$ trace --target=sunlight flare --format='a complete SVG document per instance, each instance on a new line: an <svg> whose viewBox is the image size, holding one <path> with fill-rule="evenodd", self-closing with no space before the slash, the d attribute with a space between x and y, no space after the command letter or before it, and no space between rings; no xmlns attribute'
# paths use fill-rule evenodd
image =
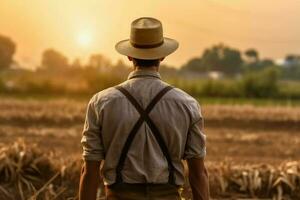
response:
<svg viewBox="0 0 300 200"><path fill-rule="evenodd" d="M79 46L84 47L89 47L91 45L93 38L91 33L87 31L83 32L78 33L77 38L76 36L76 40Z"/></svg>

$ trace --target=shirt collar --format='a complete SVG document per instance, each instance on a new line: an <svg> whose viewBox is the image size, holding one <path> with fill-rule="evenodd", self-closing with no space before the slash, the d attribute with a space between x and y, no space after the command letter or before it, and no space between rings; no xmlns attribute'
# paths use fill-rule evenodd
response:
<svg viewBox="0 0 300 200"><path fill-rule="evenodd" d="M147 70L137 70L133 71L129 74L128 79L136 78L141 77L141 78L145 77L156 78L161 79L161 77L159 73L159 72Z"/></svg>

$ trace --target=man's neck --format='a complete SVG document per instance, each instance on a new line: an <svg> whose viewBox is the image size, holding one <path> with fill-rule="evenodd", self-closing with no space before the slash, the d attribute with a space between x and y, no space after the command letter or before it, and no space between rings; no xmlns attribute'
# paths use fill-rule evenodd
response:
<svg viewBox="0 0 300 200"><path fill-rule="evenodd" d="M134 71L149 71L158 72L158 67L157 66L145 67L139 67L135 66L134 69Z"/></svg>

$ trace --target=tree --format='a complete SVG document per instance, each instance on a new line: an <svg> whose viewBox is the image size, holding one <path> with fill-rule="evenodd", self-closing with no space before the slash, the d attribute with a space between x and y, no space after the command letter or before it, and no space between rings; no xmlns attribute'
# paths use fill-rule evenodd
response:
<svg viewBox="0 0 300 200"><path fill-rule="evenodd" d="M131 70L131 68L125 64L122 60L118 60L112 67L111 65L111 71L110 69L111 74L116 75L114 76L126 77Z"/></svg>
<svg viewBox="0 0 300 200"><path fill-rule="evenodd" d="M265 69L266 68L271 67L276 65L276 63L271 59L265 58L267 59L260 59L259 57L259 53L254 49L249 49L245 51L245 56L246 54L247 60L248 62L245 63L244 68L246 72L256 71L260 71Z"/></svg>
<svg viewBox="0 0 300 200"><path fill-rule="evenodd" d="M260 62L261 64L261 66L265 67L274 66L275 64L273 60L271 59L264 59Z"/></svg>
<svg viewBox="0 0 300 200"><path fill-rule="evenodd" d="M285 56L285 66L287 66L283 68L283 77L287 79L289 79L300 80L300 55L290 55L292 54Z"/></svg>
<svg viewBox="0 0 300 200"><path fill-rule="evenodd" d="M298 56L290 54L286 56L285 59L286 62L291 62L297 60Z"/></svg>
<svg viewBox="0 0 300 200"><path fill-rule="evenodd" d="M185 70L195 72L206 72L207 70L207 68L206 67L202 65L202 61L201 58L194 58L190 60L186 63L186 64L182 66L182 70Z"/></svg>
<svg viewBox="0 0 300 200"><path fill-rule="evenodd" d="M3 36L0 35L0 70L9 68L13 61L13 56L16 50L16 45L10 38Z"/></svg>
<svg viewBox="0 0 300 200"><path fill-rule="evenodd" d="M298 56L299 55L294 55L290 54L286 56L285 59L285 63L289 66L296 65L300 65L300 55Z"/></svg>
<svg viewBox="0 0 300 200"><path fill-rule="evenodd" d="M242 66L243 62L240 51L220 44L221 45L216 45L211 48L205 49L205 50L200 58L194 58L190 60L181 68L185 70L196 72L202 72L217 71L222 72L228 75L233 75L240 71Z"/></svg>
<svg viewBox="0 0 300 200"><path fill-rule="evenodd" d="M41 63L43 68L51 70L62 70L68 67L69 66L67 57L65 56L61 53L53 49L48 49L44 51L42 57L42 63Z"/></svg>
<svg viewBox="0 0 300 200"><path fill-rule="evenodd" d="M110 66L111 68L111 63L109 59L108 59L104 56L100 54L94 54L92 55L91 55L89 59L88 66L91 67L96 68L102 71L107 71L107 68L108 70Z"/></svg>
<svg viewBox="0 0 300 200"><path fill-rule="evenodd" d="M81 60L79 58L75 58L70 66L74 69L78 69L82 68Z"/></svg>
<svg viewBox="0 0 300 200"><path fill-rule="evenodd" d="M259 56L258 52L254 49L249 49L245 51L245 55L248 57L251 62L258 62L259 58Z"/></svg>
<svg viewBox="0 0 300 200"><path fill-rule="evenodd" d="M210 49L206 49L203 54L202 57L202 63L204 67L205 65L208 70L212 70L221 71L221 64L219 56L219 48L218 46L214 46L214 47Z"/></svg>
<svg viewBox="0 0 300 200"><path fill-rule="evenodd" d="M205 50L202 56L201 60L202 66L205 66L208 70L212 71L218 71L223 72L228 75L232 75L240 71L243 63L243 61L241 57L241 53L237 50L220 44L220 45L213 46L212 48L208 49Z"/></svg>
<svg viewBox="0 0 300 200"><path fill-rule="evenodd" d="M221 50L223 50L223 57L221 57L221 60L222 70L220 70L230 75L234 74L240 71L243 63L243 61L241 57L241 53L237 50L227 47Z"/></svg>

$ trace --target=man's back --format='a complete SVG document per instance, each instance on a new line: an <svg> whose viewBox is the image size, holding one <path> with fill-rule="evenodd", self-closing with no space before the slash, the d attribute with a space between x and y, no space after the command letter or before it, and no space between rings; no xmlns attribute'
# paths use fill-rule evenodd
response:
<svg viewBox="0 0 300 200"><path fill-rule="evenodd" d="M120 91L115 88L109 88L95 95L90 101L87 114L87 118L82 141L84 148L84 156L85 160L105 160L102 170L106 184L110 185L116 182L116 169L122 149L132 128L140 116L136 109ZM201 130L202 119L199 106L196 100L181 90L174 88L165 94L154 107L149 116L157 127L169 151L175 171L175 185L183 185L184 181L184 175L182 159L194 157L204 157L205 153L205 137ZM167 161L153 133L145 121L139 129L133 140L125 159L124 168L122 172L123 181L127 183L167 183L169 174ZM161 81L158 72L142 70L131 73L128 80L121 84L138 102L144 110L158 92L167 86L166 82Z"/></svg>
<svg viewBox="0 0 300 200"><path fill-rule="evenodd" d="M143 17L132 21L130 38L118 42L115 47L120 54L127 56L134 66L134 70L129 76L128 80L118 86L104 90L94 95L88 105L86 119L82 139L84 164L80 181L79 200L95 200L99 181L99 166L103 160L102 172L106 188L106 200L140 200L145 199L150 200L171 200L180 199L179 186L184 185L184 168L181 160L186 158L190 173L189 178L194 200L207 200L209 196L207 172L204 164L205 148L205 136L202 132L203 122L199 105L196 100L179 89L173 88L161 80L158 73L160 62L177 49L179 44L176 40L163 36L162 24L159 20L149 17Z"/></svg>

